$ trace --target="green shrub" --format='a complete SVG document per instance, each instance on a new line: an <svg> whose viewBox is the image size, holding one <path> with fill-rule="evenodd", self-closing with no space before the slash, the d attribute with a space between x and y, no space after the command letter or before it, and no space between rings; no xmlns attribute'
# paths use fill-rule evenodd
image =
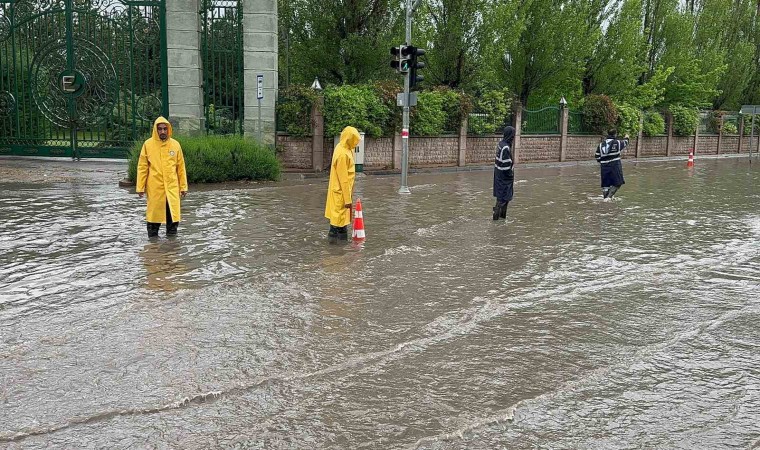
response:
<svg viewBox="0 0 760 450"><path fill-rule="evenodd" d="M401 130L402 122L402 117L399 106L397 108L397 94L403 91L403 87L397 81L380 81L373 84L373 89L389 113L382 130L382 135L387 136L392 136L396 134Z"/></svg>
<svg viewBox="0 0 760 450"><path fill-rule="evenodd" d="M176 137L182 147L186 165L186 169L189 183L212 183L242 180L278 180L280 176L281 166L274 153L271 149L252 140L238 135L210 135L193 137ZM129 157L128 177L132 181L136 181L137 165L143 141L139 141L134 144Z"/></svg>
<svg viewBox="0 0 760 450"><path fill-rule="evenodd" d="M618 132L621 136L627 134L633 137L637 136L640 130L640 124L642 117L642 112L638 109L622 102L620 105L616 105L618 113Z"/></svg>
<svg viewBox="0 0 760 450"><path fill-rule="evenodd" d="M609 129L615 127L618 121L618 112L610 98L605 95L599 95L593 94L586 97L583 106L583 114L584 126L595 133L600 134L606 134Z"/></svg>
<svg viewBox="0 0 760 450"><path fill-rule="evenodd" d="M429 91L419 93L417 106L413 109L413 115L411 123L411 133L418 136L431 136L443 134L447 120L447 115L444 109L445 96L441 92Z"/></svg>
<svg viewBox="0 0 760 450"><path fill-rule="evenodd" d="M723 134L727 134L734 135L738 134L738 130L737 125L731 122L724 122L722 130Z"/></svg>
<svg viewBox="0 0 760 450"><path fill-rule="evenodd" d="M750 136L752 129L752 120L753 114L746 114L743 116L744 120L744 125L743 132L744 136ZM755 127L757 130L758 124L760 121L760 114L755 117ZM754 134L757 135L757 132Z"/></svg>
<svg viewBox="0 0 760 450"><path fill-rule="evenodd" d="M319 94L312 88L305 86L291 85L286 89L281 91L276 108L278 126L278 130L284 131L293 136L306 136L311 135L312 131L311 120L311 113L314 103L319 99Z"/></svg>
<svg viewBox="0 0 760 450"><path fill-rule="evenodd" d="M644 114L643 127L643 134L647 136L656 136L665 134L665 121L663 116L659 113L655 111L651 111Z"/></svg>
<svg viewBox="0 0 760 450"><path fill-rule="evenodd" d="M483 92L475 102L474 109L478 113L469 115L468 126L469 131L475 134L490 134L494 133L505 125L509 117L512 106L512 94L507 88L500 90L492 90Z"/></svg>
<svg viewBox="0 0 760 450"><path fill-rule="evenodd" d="M388 127L391 112L372 86L364 85L328 87L324 92L325 100L325 133L329 136L338 136L346 126L352 126L372 137L380 137L383 133L383 129Z"/></svg>
<svg viewBox="0 0 760 450"><path fill-rule="evenodd" d="M418 105L412 108L411 133L418 136L431 136L449 133L457 133L462 123L462 119L472 108L471 100L464 94L453 90L447 87L439 87L432 90L418 93Z"/></svg>
<svg viewBox="0 0 760 450"><path fill-rule="evenodd" d="M673 134L680 136L686 136L693 135L699 123L699 117L698 110L695 108L678 106L679 105L672 105L669 109L673 118Z"/></svg>

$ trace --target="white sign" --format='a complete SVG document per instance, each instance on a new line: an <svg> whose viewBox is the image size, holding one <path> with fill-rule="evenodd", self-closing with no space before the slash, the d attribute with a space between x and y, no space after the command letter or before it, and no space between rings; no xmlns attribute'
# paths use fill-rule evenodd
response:
<svg viewBox="0 0 760 450"><path fill-rule="evenodd" d="M262 99L264 98L263 93L263 81L264 75L258 73L257 78L257 99L261 100Z"/></svg>
<svg viewBox="0 0 760 450"><path fill-rule="evenodd" d="M759 114L760 112L760 105L743 105L741 108L740 112L743 114Z"/></svg>

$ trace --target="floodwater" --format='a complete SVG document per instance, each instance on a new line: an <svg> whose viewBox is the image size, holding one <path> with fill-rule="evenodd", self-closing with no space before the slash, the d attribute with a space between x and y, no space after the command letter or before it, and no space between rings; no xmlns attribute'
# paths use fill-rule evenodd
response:
<svg viewBox="0 0 760 450"><path fill-rule="evenodd" d="M0 448L254 448L408 449L659 448L760 448L760 161L699 159L693 171L681 160L624 164L627 182L613 202L601 202L596 165L517 169L516 199L510 204L507 223L491 221L491 172L410 175L411 196L398 196L398 177L364 177L357 180L368 238L364 246L326 244L325 179L243 188L193 189L184 203L179 238L148 242L143 221L144 204L132 192L116 187L117 174L95 172L52 182L0 183Z"/></svg>

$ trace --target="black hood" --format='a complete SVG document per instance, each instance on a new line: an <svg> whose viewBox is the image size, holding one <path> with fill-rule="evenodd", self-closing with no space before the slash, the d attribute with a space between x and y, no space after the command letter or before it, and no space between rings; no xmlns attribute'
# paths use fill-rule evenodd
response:
<svg viewBox="0 0 760 450"><path fill-rule="evenodd" d="M501 141L502 144L506 143L507 145L512 146L515 135L515 128L511 126L507 126L504 130L503 137Z"/></svg>

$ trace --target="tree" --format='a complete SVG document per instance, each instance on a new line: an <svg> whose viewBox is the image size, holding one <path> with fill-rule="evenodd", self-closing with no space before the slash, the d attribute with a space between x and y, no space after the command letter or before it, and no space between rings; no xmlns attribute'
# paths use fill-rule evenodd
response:
<svg viewBox="0 0 760 450"><path fill-rule="evenodd" d="M394 41L400 41L403 12L400 8L391 8L391 0L279 0L279 27L284 30L280 34L280 47L288 52L280 62L280 74L290 74L288 81L295 83L311 83L315 76L329 83L345 84L365 82L391 76L389 49ZM283 60L290 63L284 67Z"/></svg>

